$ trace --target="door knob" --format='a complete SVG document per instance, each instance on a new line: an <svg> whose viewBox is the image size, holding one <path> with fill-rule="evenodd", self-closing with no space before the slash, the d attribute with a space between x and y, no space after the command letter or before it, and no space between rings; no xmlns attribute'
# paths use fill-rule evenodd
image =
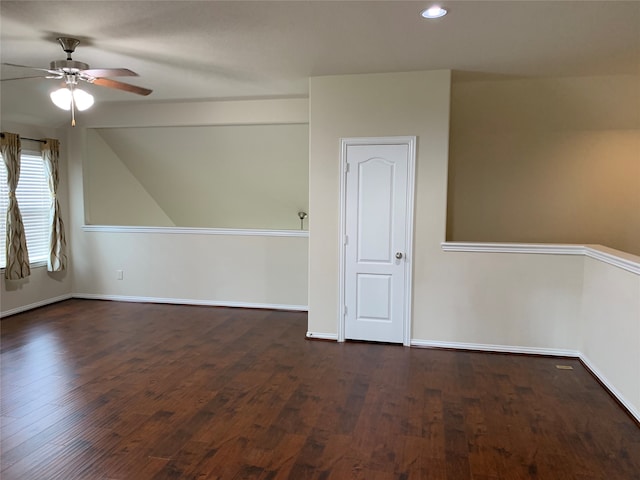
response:
<svg viewBox="0 0 640 480"><path fill-rule="evenodd" d="M396 259L402 259L403 255L401 252L397 252L395 255Z"/></svg>

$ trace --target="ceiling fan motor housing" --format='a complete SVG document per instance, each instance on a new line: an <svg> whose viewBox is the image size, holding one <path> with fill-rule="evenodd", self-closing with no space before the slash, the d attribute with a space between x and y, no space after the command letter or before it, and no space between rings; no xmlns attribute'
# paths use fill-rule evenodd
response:
<svg viewBox="0 0 640 480"><path fill-rule="evenodd" d="M50 62L50 70L61 70L67 73L73 74L83 70L89 70L89 65L85 63L71 60L59 60Z"/></svg>
<svg viewBox="0 0 640 480"><path fill-rule="evenodd" d="M61 70L68 74L75 74L83 70L89 70L89 65L85 63L72 60L71 55L79 44L81 40L69 37L58 37L57 39L63 50L68 55L66 60L51 61L50 66L50 70Z"/></svg>

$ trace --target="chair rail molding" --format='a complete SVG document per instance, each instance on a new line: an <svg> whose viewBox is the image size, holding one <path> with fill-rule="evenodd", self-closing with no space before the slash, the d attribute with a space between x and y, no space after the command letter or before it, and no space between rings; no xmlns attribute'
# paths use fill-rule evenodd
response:
<svg viewBox="0 0 640 480"><path fill-rule="evenodd" d="M258 236L281 237L298 237L309 238L309 230L278 230L256 229L237 229L215 228L175 227L128 226L90 225L83 225L82 229L84 232L113 233L178 234L187 235L217 235L240 236Z"/></svg>
<svg viewBox="0 0 640 480"><path fill-rule="evenodd" d="M592 258L628 271L640 276L640 257L599 245L555 244L498 243L466 242L441 242L442 251L449 252L505 253L571 255L581 255Z"/></svg>

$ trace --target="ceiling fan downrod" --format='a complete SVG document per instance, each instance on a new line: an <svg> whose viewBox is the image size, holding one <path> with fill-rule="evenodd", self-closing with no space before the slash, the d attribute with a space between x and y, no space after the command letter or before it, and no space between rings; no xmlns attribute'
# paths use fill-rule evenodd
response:
<svg viewBox="0 0 640 480"><path fill-rule="evenodd" d="M74 38L68 37L58 37L57 40L61 46L64 52L67 53L67 60L72 60L71 55L75 50L76 47L80 44L80 40Z"/></svg>

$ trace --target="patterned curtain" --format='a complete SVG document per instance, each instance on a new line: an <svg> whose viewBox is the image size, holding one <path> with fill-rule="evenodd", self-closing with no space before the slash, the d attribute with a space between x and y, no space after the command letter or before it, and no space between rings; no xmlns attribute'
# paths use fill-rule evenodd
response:
<svg viewBox="0 0 640 480"><path fill-rule="evenodd" d="M9 280L16 280L27 277L31 274L24 227L15 193L20 174L20 165L21 145L19 135L3 132L0 138L0 150L6 166L9 197L6 222L6 259L5 278Z"/></svg>
<svg viewBox="0 0 640 480"><path fill-rule="evenodd" d="M43 161L48 175L48 183L52 198L50 217L50 247L48 261L48 271L54 272L66 270L67 265L66 246L66 242L63 222L60 216L60 208L57 196L57 191L59 180L59 170L58 166L59 152L59 141L55 139L45 139L41 149Z"/></svg>

